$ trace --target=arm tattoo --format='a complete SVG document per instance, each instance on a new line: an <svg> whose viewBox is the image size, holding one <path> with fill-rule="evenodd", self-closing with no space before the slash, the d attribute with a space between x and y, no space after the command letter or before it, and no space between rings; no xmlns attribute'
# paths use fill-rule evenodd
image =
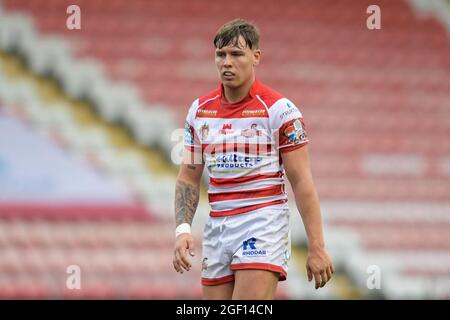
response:
<svg viewBox="0 0 450 320"><path fill-rule="evenodd" d="M175 198L175 210L176 226L177 226L183 223L187 223L192 224L193 219L199 200L199 188L193 185L186 183L182 181L177 181L176 187Z"/></svg>

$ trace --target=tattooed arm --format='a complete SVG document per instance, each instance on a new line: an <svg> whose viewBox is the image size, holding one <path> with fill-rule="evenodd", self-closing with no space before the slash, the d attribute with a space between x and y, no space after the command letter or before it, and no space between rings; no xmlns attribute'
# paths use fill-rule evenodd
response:
<svg viewBox="0 0 450 320"><path fill-rule="evenodd" d="M185 222L191 226L199 200L199 195L201 178L204 166L203 164L182 164L180 167L180 171L176 182L175 201L175 218L177 227ZM177 236L175 244L173 263L174 267L177 272L183 273L183 269L187 271L191 268L191 263L185 251L189 251L190 255L194 257L194 241L192 235L188 232Z"/></svg>
<svg viewBox="0 0 450 320"><path fill-rule="evenodd" d="M192 182L186 182L178 179L176 184L175 201L175 211L176 227L183 223L187 223L191 226L193 219L198 204L199 198L199 186L191 183ZM196 170L195 168L190 170Z"/></svg>

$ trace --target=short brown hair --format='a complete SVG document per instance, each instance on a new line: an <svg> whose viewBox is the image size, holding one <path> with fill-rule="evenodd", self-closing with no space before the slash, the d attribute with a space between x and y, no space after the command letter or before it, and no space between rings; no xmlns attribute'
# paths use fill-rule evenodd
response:
<svg viewBox="0 0 450 320"><path fill-rule="evenodd" d="M259 49L259 44L260 36L257 27L253 24L243 19L236 19L226 23L219 29L214 38L213 42L215 47L219 49L229 45L231 42L233 46L238 46L239 35L243 37L247 46L251 49Z"/></svg>

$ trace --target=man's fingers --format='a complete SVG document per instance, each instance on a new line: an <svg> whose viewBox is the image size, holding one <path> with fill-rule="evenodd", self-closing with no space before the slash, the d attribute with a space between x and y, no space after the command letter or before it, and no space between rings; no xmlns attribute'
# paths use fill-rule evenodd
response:
<svg viewBox="0 0 450 320"><path fill-rule="evenodd" d="M180 265L179 265L176 251L174 252L173 265L174 267L177 272L178 272L182 271Z"/></svg>
<svg viewBox="0 0 450 320"><path fill-rule="evenodd" d="M178 272L180 272L180 270L181 270L179 265L177 261L174 259L173 262L174 269Z"/></svg>
<svg viewBox="0 0 450 320"><path fill-rule="evenodd" d="M188 245L187 249L188 249L191 256L195 256L195 248L193 239L192 238L187 241Z"/></svg>
<svg viewBox="0 0 450 320"><path fill-rule="evenodd" d="M187 266L184 263L181 257L180 250L176 250L175 253L176 260L180 267L180 273L183 273L183 269L187 270Z"/></svg>
<svg viewBox="0 0 450 320"><path fill-rule="evenodd" d="M309 267L307 267L307 273L308 281L310 281L314 278L313 277L312 273Z"/></svg>
<svg viewBox="0 0 450 320"><path fill-rule="evenodd" d="M328 278L328 282L332 277L332 271L331 266L327 268L326 271Z"/></svg>
<svg viewBox="0 0 450 320"><path fill-rule="evenodd" d="M318 289L321 285L322 281L320 273L314 273L315 283L315 289Z"/></svg>
<svg viewBox="0 0 450 320"><path fill-rule="evenodd" d="M177 251L179 252L178 253L180 258L180 263L183 268L188 271L190 270L191 264L186 254L186 249L181 249Z"/></svg>
<svg viewBox="0 0 450 320"><path fill-rule="evenodd" d="M326 273L327 272L323 271L321 273L321 282L322 280L320 287L324 287L327 282L328 282L328 278Z"/></svg>

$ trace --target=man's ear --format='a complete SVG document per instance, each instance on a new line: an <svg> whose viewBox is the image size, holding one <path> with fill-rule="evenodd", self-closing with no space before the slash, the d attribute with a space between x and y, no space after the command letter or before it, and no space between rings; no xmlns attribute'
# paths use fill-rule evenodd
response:
<svg viewBox="0 0 450 320"><path fill-rule="evenodd" d="M253 53L254 58L254 62L253 65L256 66L260 63L261 57L261 50L259 49L255 49Z"/></svg>

